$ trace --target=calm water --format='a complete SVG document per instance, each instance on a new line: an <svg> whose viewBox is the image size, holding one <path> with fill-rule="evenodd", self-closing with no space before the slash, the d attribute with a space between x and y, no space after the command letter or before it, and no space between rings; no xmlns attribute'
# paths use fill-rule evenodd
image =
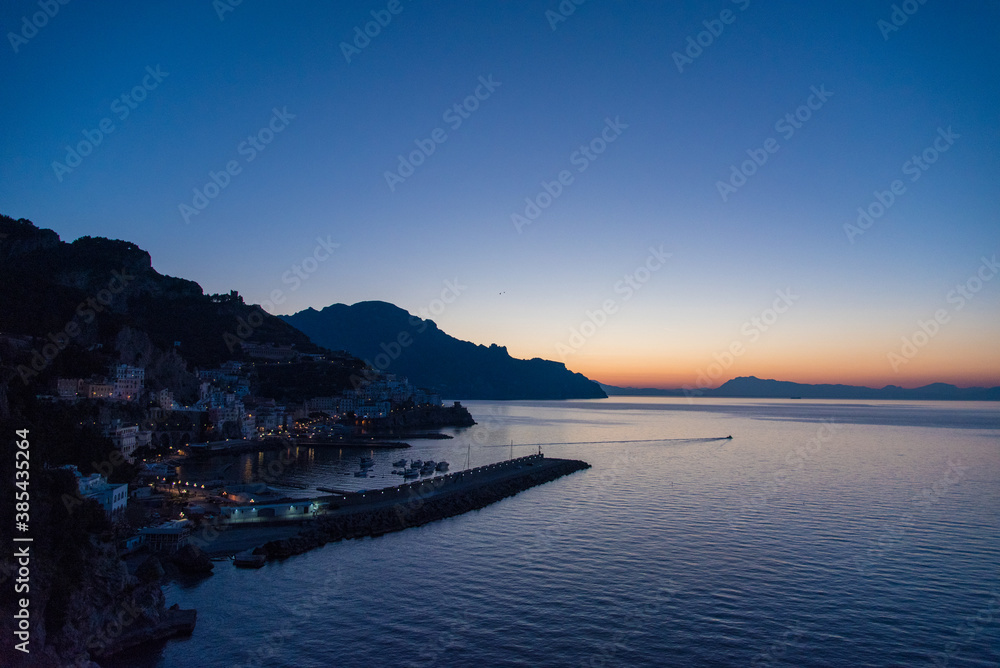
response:
<svg viewBox="0 0 1000 668"><path fill-rule="evenodd" d="M405 457L451 461L452 471L505 458L539 448L548 456L584 459L594 467L472 513L384 537L339 543L253 571L218 563L214 576L197 582L169 584L166 599L199 610L198 626L191 639L168 642L127 665L172 667L285 666L845 666L1000 666L1000 405L983 403L703 400L630 398L595 401L500 403L468 402L478 427L453 431L453 441L416 441ZM295 486L373 487L396 482L387 464L401 452L375 452L379 479L353 479L359 451L303 451L281 477ZM251 477L268 465L270 455L239 458L227 471Z"/></svg>

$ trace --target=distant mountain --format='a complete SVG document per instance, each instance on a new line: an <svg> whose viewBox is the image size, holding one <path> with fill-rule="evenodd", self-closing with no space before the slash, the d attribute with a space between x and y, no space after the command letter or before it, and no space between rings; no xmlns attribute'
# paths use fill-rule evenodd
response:
<svg viewBox="0 0 1000 668"><path fill-rule="evenodd" d="M342 350L366 360L379 370L408 377L413 384L435 389L448 398L501 400L516 399L548 399L603 398L607 396L597 383L567 369L563 363L539 359L523 360L510 357L505 347L495 345L485 346L457 339L441 331L433 321L421 319L394 305L379 301L368 301L351 305L335 304L318 311L311 308L282 318L307 335L317 344L333 350Z"/></svg>
<svg viewBox="0 0 1000 668"><path fill-rule="evenodd" d="M909 389L893 385L877 388L836 384L806 384L757 378L750 376L734 378L718 387L695 390L643 388L625 388L601 384L602 389L610 396L695 396L729 398L770 398L915 400L1000 400L1000 387L986 388L960 388L946 383L934 383L922 387Z"/></svg>

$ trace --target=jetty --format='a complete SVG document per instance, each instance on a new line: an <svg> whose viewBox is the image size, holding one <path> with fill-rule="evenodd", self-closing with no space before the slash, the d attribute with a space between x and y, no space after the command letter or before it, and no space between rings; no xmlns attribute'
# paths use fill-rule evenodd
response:
<svg viewBox="0 0 1000 668"><path fill-rule="evenodd" d="M530 488L591 467L584 461L546 458L540 454L522 457L386 488L324 495L308 501L317 511L297 535L267 542L251 551L270 560L298 554L330 542L353 538L375 537L479 509ZM254 522L255 526L262 528L271 524ZM252 541L253 529L244 529Z"/></svg>

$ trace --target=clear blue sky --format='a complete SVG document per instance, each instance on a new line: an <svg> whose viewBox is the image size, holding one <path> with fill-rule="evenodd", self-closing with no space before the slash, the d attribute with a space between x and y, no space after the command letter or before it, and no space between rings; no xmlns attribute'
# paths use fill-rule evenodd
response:
<svg viewBox="0 0 1000 668"><path fill-rule="evenodd" d="M3 151L0 211L55 230L67 241L87 234L132 240L150 252L158 271L199 281L208 292L236 290L252 303L282 291L277 313L378 298L429 315L447 332L480 343L504 343L516 357L550 357L606 383L670 386L748 374L811 382L1000 384L1000 277L989 279L961 306L951 290L975 276L1000 249L1000 108L997 3L925 3L891 32L892 2L585 2L558 22L559 2L244 2L219 16L223 3L71 2L45 18L38 2L12 0L0 9ZM532 223L518 227L511 220L565 170L572 179ZM390 188L386 175L440 127L432 155ZM844 230L898 178L900 195L866 230ZM196 216L180 211L232 160L237 172ZM103 118L114 128L69 172L66 149L97 136ZM750 152L767 161L734 190L719 188ZM296 282L288 272L314 255L318 237L340 246ZM941 308L947 321L907 352L904 345ZM377 18L386 22L362 49L353 45L356 31ZM242 143L270 125L279 130L260 151ZM459 296L446 305L434 301L457 278ZM796 297L770 314L780 289ZM906 163L929 148L934 164ZM576 153L583 144L603 148L600 155ZM796 111L808 120L775 124ZM661 246L668 260L650 259Z"/></svg>

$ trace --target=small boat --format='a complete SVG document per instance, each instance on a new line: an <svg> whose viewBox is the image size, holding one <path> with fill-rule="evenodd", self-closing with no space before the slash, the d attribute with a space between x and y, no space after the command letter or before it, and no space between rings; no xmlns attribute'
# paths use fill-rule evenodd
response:
<svg viewBox="0 0 1000 668"><path fill-rule="evenodd" d="M405 479L417 478L420 474L419 470L414 469L410 469L402 473Z"/></svg>
<svg viewBox="0 0 1000 668"><path fill-rule="evenodd" d="M369 477L368 476L368 471L366 470L360 470L362 471L358 471L354 472L354 477L365 478Z"/></svg>
<svg viewBox="0 0 1000 668"><path fill-rule="evenodd" d="M417 459L419 460L413 460L410 465L411 470L412 469L420 469L423 465L423 464L422 460Z"/></svg>
<svg viewBox="0 0 1000 668"><path fill-rule="evenodd" d="M392 466L398 468L405 468L408 461L404 458L396 461L392 463Z"/></svg>
<svg viewBox="0 0 1000 668"><path fill-rule="evenodd" d="M254 554L251 549L237 554L233 557L233 562L235 566L243 568L259 568L265 565L266 559L265 555L259 554Z"/></svg>
<svg viewBox="0 0 1000 668"><path fill-rule="evenodd" d="M361 457L360 462L360 466L362 469L366 468L370 468L374 466L374 462L372 458L368 457Z"/></svg>
<svg viewBox="0 0 1000 668"><path fill-rule="evenodd" d="M436 470L440 472L446 472L449 468L449 463L446 461L442 461L437 463Z"/></svg>

